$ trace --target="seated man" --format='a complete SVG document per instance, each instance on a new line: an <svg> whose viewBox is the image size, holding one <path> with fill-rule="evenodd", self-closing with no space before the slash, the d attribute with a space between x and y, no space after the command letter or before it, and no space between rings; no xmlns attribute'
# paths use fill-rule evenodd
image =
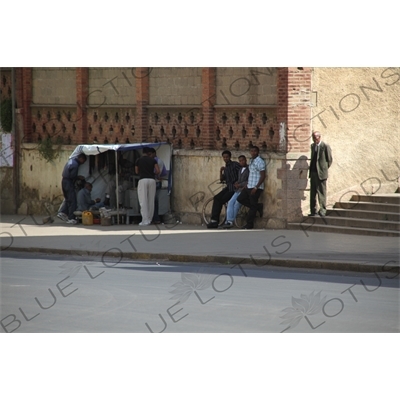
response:
<svg viewBox="0 0 400 400"><path fill-rule="evenodd" d="M91 199L92 184L88 182L86 182L85 186L78 193L77 198L78 208L77 206L77 211L81 211L81 212L90 210L91 209L98 209L105 206L103 202L102 203L100 198L97 198L94 200Z"/></svg>
<svg viewBox="0 0 400 400"><path fill-rule="evenodd" d="M220 182L226 182L227 186L223 189L216 195L214 197L212 209L211 222L207 226L208 229L214 229L218 228L218 224L220 217L221 210L224 204L229 201L234 194L235 190L234 183L237 182L239 173L240 167L239 163L231 160L231 151L225 150L222 155L225 165L220 168Z"/></svg>
<svg viewBox="0 0 400 400"><path fill-rule="evenodd" d="M238 181L234 185L236 190L234 194L228 203L226 221L222 228L228 229L231 228L241 206L237 199L241 192L243 188L247 187L248 178L249 174L249 170L247 164L246 156L242 155L239 158L239 163L241 167L239 174Z"/></svg>

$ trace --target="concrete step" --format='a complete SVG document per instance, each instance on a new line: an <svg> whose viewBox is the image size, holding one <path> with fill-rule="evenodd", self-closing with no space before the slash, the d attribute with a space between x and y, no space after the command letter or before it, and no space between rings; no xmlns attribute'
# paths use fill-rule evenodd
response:
<svg viewBox="0 0 400 400"><path fill-rule="evenodd" d="M289 223L287 228L294 229L300 229L307 233L308 231L327 232L331 232L362 235L387 236L393 236L400 237L400 194L395 194L373 195L353 195L350 201L336 202L333 208L327 210L327 215L323 218L319 216L311 217L305 217L301 223Z"/></svg>
<svg viewBox="0 0 400 400"><path fill-rule="evenodd" d="M350 227L342 226L326 225L322 222L316 222L312 225L309 223L302 222L302 223L288 223L288 229L301 230L307 235L309 234L306 232L325 232L343 234L367 235L370 236L383 236L400 237L400 233L399 231L362 228Z"/></svg>
<svg viewBox="0 0 400 400"><path fill-rule="evenodd" d="M400 213L386 212L369 210L347 209L334 208L332 209L327 209L327 216L335 217L354 218L368 219L372 220L395 221L400 221Z"/></svg>
<svg viewBox="0 0 400 400"><path fill-rule="evenodd" d="M354 195L351 197L351 201L360 202L369 202L378 203L391 204L395 204L400 205L400 194L393 193L395 194L374 195Z"/></svg>
<svg viewBox="0 0 400 400"><path fill-rule="evenodd" d="M318 216L314 217L307 217L303 222L311 225L313 222L319 224L323 224L327 226L341 226L361 228L377 230L393 230L400 231L400 222L396 221L389 221L369 219L354 218L350 218L333 216L329 216L323 217Z"/></svg>
<svg viewBox="0 0 400 400"><path fill-rule="evenodd" d="M372 202L350 201L343 202L335 202L333 209L341 209L366 210L383 212L396 213L400 213L400 206L395 204L383 203Z"/></svg>

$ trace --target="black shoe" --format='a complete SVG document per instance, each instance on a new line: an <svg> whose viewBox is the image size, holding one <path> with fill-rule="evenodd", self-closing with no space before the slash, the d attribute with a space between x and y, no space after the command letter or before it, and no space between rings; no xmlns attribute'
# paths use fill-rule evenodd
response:
<svg viewBox="0 0 400 400"><path fill-rule="evenodd" d="M233 224L231 223L226 223L222 225L221 228L225 229L229 229L232 228Z"/></svg>
<svg viewBox="0 0 400 400"><path fill-rule="evenodd" d="M207 224L207 228L210 229L217 229L218 227L218 223L216 222L209 222L211 223Z"/></svg>
<svg viewBox="0 0 400 400"><path fill-rule="evenodd" d="M261 202L258 206L258 211L261 219L263 216L263 208L264 206Z"/></svg>
<svg viewBox="0 0 400 400"><path fill-rule="evenodd" d="M248 224L247 224L241 229L248 230L253 229L253 226Z"/></svg>
<svg viewBox="0 0 400 400"><path fill-rule="evenodd" d="M318 213L321 217L325 217L326 215L326 213L319 211Z"/></svg>

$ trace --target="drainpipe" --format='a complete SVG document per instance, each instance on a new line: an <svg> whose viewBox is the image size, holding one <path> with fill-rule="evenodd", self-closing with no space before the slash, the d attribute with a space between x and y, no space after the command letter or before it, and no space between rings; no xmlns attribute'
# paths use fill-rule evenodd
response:
<svg viewBox="0 0 400 400"><path fill-rule="evenodd" d="M15 206L14 211L16 215L20 204L20 146L20 141L19 134L16 129L16 111L15 107L16 103L15 86L15 69L13 66L11 69L11 82L12 92L11 96L12 102L12 132L14 136L14 142L13 165L13 179Z"/></svg>

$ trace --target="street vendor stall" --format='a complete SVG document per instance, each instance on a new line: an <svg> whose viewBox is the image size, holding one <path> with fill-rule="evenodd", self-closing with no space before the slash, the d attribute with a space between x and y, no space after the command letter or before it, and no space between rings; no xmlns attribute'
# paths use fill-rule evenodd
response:
<svg viewBox="0 0 400 400"><path fill-rule="evenodd" d="M155 148L157 156L164 163L167 174L164 176L159 194L159 215L162 215L169 211L169 202L172 185L172 176L171 172L172 158L172 148L171 144L165 143L137 143L133 144L82 144L77 146L69 158L76 157L83 152L87 157L87 161L79 167L78 174L83 176L87 182L91 182L93 186L92 193L92 198L99 198L103 201L109 198L110 203L110 207L116 211L117 221L120 222L120 214L125 214L128 222L130 216L140 216L140 208L137 193L137 187L139 178L135 173L135 164L137 159L142 156L142 149L146 147Z"/></svg>

